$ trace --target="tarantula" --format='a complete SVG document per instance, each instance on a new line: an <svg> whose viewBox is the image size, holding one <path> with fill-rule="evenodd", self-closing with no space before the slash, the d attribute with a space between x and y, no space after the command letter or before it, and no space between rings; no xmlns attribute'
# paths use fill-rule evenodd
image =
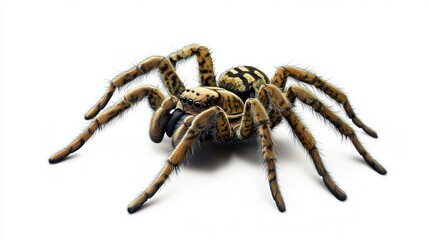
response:
<svg viewBox="0 0 429 240"><path fill-rule="evenodd" d="M292 86L284 89L288 76L300 82L312 85L343 106L346 113L356 126L363 129L368 135L377 138L377 133L365 125L355 114L346 95L339 89L312 73L295 67L286 66L278 67L271 80L261 71L253 67L247 66L234 67L221 74L217 85L211 55L207 47L195 44L183 48L166 57L158 56L150 57L113 79L106 93L95 106L91 108L85 116L87 120L95 118L86 130L82 133L67 147L51 156L48 162L58 163L77 150L101 127L120 115L134 104L148 97L150 106L155 112L151 120L149 135L152 141L159 143L163 138L165 133L172 138L174 149L168 158L164 167L151 185L128 206L128 213L134 213L159 190L172 172L180 166L194 145L201 141L210 139L222 143L245 141L256 135L260 144L263 162L267 166L269 185L273 198L280 212L285 211L285 205L278 184L276 174L276 156L271 131L284 118L291 128L295 136L307 151L326 186L337 199L344 201L347 197L344 191L338 187L324 166L313 136L293 110L294 102L298 99L331 123L340 134L351 140L358 152L369 165L380 174L386 174L386 170L367 152L358 139L353 129L324 104L312 93L302 87ZM108 102L115 91L142 75L149 73L157 68L170 95L166 98L157 87L149 86L141 86L127 93L123 100L98 115ZM175 70L176 63L196 55L199 67L200 87L186 89Z"/></svg>

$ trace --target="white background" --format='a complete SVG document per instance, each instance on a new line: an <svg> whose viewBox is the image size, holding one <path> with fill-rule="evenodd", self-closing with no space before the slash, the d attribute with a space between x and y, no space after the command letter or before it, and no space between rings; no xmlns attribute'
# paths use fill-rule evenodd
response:
<svg viewBox="0 0 429 240"><path fill-rule="evenodd" d="M217 239L221 238L260 239L275 237L333 239L369 239L395 237L411 239L428 239L427 224L429 214L427 185L429 178L427 111L429 38L428 33L428 5L423 1L277 1L236 1L229 3L203 3L199 1L122 1L116 4L105 1L1 1L1 70L1 133L1 239ZM56 165L48 165L48 157L66 145L88 125L82 116L99 99L113 77L148 56L157 54L166 55L190 43L200 43L212 48L217 75L232 66L250 65L260 68L271 76L278 65L289 64L312 69L346 91L359 116L379 133L379 139L372 139L356 128L360 138L367 148L389 171L386 176L379 175L366 165L351 144L299 104L297 110L317 138L326 164L335 179L348 195L348 201L337 201L324 186L306 153L293 139L288 128L283 123L273 131L278 151L278 176L287 209L287 213L279 213L271 197L264 168L259 161L255 144L235 146L224 148L206 143L196 155L194 165L184 167L137 214L129 215L125 208L157 175L171 149L169 138L157 145L147 137L151 112L146 102L140 104L114 124L108 126L68 160ZM188 86L197 86L197 65L193 59L180 67L180 74ZM136 84L161 85L155 73ZM345 116L341 109L328 99L324 101ZM125 90L114 96L113 100L120 99Z"/></svg>

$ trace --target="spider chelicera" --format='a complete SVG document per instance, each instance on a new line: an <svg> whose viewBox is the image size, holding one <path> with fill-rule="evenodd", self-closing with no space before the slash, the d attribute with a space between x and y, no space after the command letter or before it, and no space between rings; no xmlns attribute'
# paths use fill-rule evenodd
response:
<svg viewBox="0 0 429 240"><path fill-rule="evenodd" d="M350 140L364 160L377 172L384 175L386 171L363 147L352 128L326 106L312 93L302 87L296 86L284 87L289 76L300 82L312 85L343 106L346 113L356 126L363 129L368 135L377 138L377 133L365 125L355 114L346 95L339 89L312 73L295 67L283 66L278 68L271 80L261 71L253 67L247 66L235 67L224 72L216 83L212 59L208 48L200 45L190 45L166 57L158 56L150 57L113 79L106 93L92 109L85 115L85 119L94 119L86 130L82 133L67 147L51 156L48 162L58 163L77 150L101 127L120 115L134 104L148 97L150 106L155 112L152 118L149 133L151 140L159 144L165 134L172 138L174 148L160 174L148 188L129 205L128 212L133 213L158 191L173 171L181 165L189 152L199 141L210 139L216 142L232 143L254 138L260 142L263 163L267 166L269 184L274 201L281 212L285 211L285 205L279 189L276 174L276 157L273 140L271 136L271 129L278 125L284 118L289 125L295 136L307 151L326 186L335 197L342 201L347 198L346 193L337 186L325 168L316 145L315 139L292 109L296 99L309 106L333 125L338 132ZM149 86L142 86L128 92L122 101L99 114L109 101L115 91L142 75L149 73L157 68L170 95L166 98L157 87ZM200 87L186 89L175 70L176 63L196 55L199 67Z"/></svg>

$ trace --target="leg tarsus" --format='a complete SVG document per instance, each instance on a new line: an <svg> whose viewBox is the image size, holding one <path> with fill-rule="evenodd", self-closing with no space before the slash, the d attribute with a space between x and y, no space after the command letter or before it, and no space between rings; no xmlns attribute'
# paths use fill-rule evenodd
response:
<svg viewBox="0 0 429 240"><path fill-rule="evenodd" d="M65 152L65 149L61 151L54 155L49 158L49 163L51 164L55 164L59 163L63 161L67 158L68 155L63 156ZM58 157L55 156L58 154Z"/></svg>
<svg viewBox="0 0 429 240"><path fill-rule="evenodd" d="M383 175L387 174L387 170L370 155L364 148L358 139L356 135L357 134L354 134L350 136L349 137L356 148L361 155L370 167L380 174Z"/></svg>
<svg viewBox="0 0 429 240"><path fill-rule="evenodd" d="M347 195L346 194L342 189L338 187L329 175L326 175L322 177L325 184L328 189L337 199L341 201L345 201L347 199Z"/></svg>
<svg viewBox="0 0 429 240"><path fill-rule="evenodd" d="M279 190L279 188L277 180L276 181L272 183L270 181L270 188L272 196L275 201L277 207L280 212L284 212L286 211L286 207L282 196Z"/></svg>
<svg viewBox="0 0 429 240"><path fill-rule="evenodd" d="M353 123L357 126L361 126L361 127L364 131L365 132L369 135L374 138L378 138L378 134L375 132L377 131L375 131L364 124L363 123L359 118L355 116L356 117L352 118Z"/></svg>
<svg viewBox="0 0 429 240"><path fill-rule="evenodd" d="M128 213L132 214L139 210L142 206L148 199L148 195L145 193L131 203L129 205L127 209Z"/></svg>

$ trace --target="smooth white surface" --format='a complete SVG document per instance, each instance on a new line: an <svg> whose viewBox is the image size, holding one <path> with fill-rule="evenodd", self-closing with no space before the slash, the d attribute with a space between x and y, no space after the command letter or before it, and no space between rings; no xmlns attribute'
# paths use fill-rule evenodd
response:
<svg viewBox="0 0 429 240"><path fill-rule="evenodd" d="M427 137L428 54L428 4L424 1L323 1L264 2L238 1L231 3L203 3L199 1L121 1L115 4L107 1L1 1L0 29L1 97L1 235L3 239L208 239L240 238L265 239L272 237L287 239L385 239L395 237L411 239L429 239L425 228L429 216ZM251 65L261 69L271 76L278 65L291 64L315 70L348 93L352 104L363 121L378 131L379 139L372 139L359 130L358 135L367 148L389 171L387 176L380 176L367 166L349 142L340 140L340 136L298 103L297 110L318 140L327 166L334 178L348 194L348 201L337 201L324 186L302 148L293 140L287 127L281 124L273 133L278 149L278 173L287 208L287 213L279 213L270 194L265 171L258 159L256 145L224 148L208 144L194 157L200 162L212 162L183 168L137 213L129 216L125 207L156 177L170 150L169 138L156 145L149 140L148 130L151 111L145 101L115 123L107 127L67 161L54 165L48 164L48 157L66 145L88 125L82 116L104 93L110 79L147 56L158 54L165 55L190 43L200 43L212 48L217 75L228 68L239 65ZM196 86L197 69L195 61L191 60L180 67L180 74L189 86ZM138 84L162 85L154 73ZM331 101L324 99L345 117L344 113ZM114 96L113 100L119 100L126 90Z"/></svg>

